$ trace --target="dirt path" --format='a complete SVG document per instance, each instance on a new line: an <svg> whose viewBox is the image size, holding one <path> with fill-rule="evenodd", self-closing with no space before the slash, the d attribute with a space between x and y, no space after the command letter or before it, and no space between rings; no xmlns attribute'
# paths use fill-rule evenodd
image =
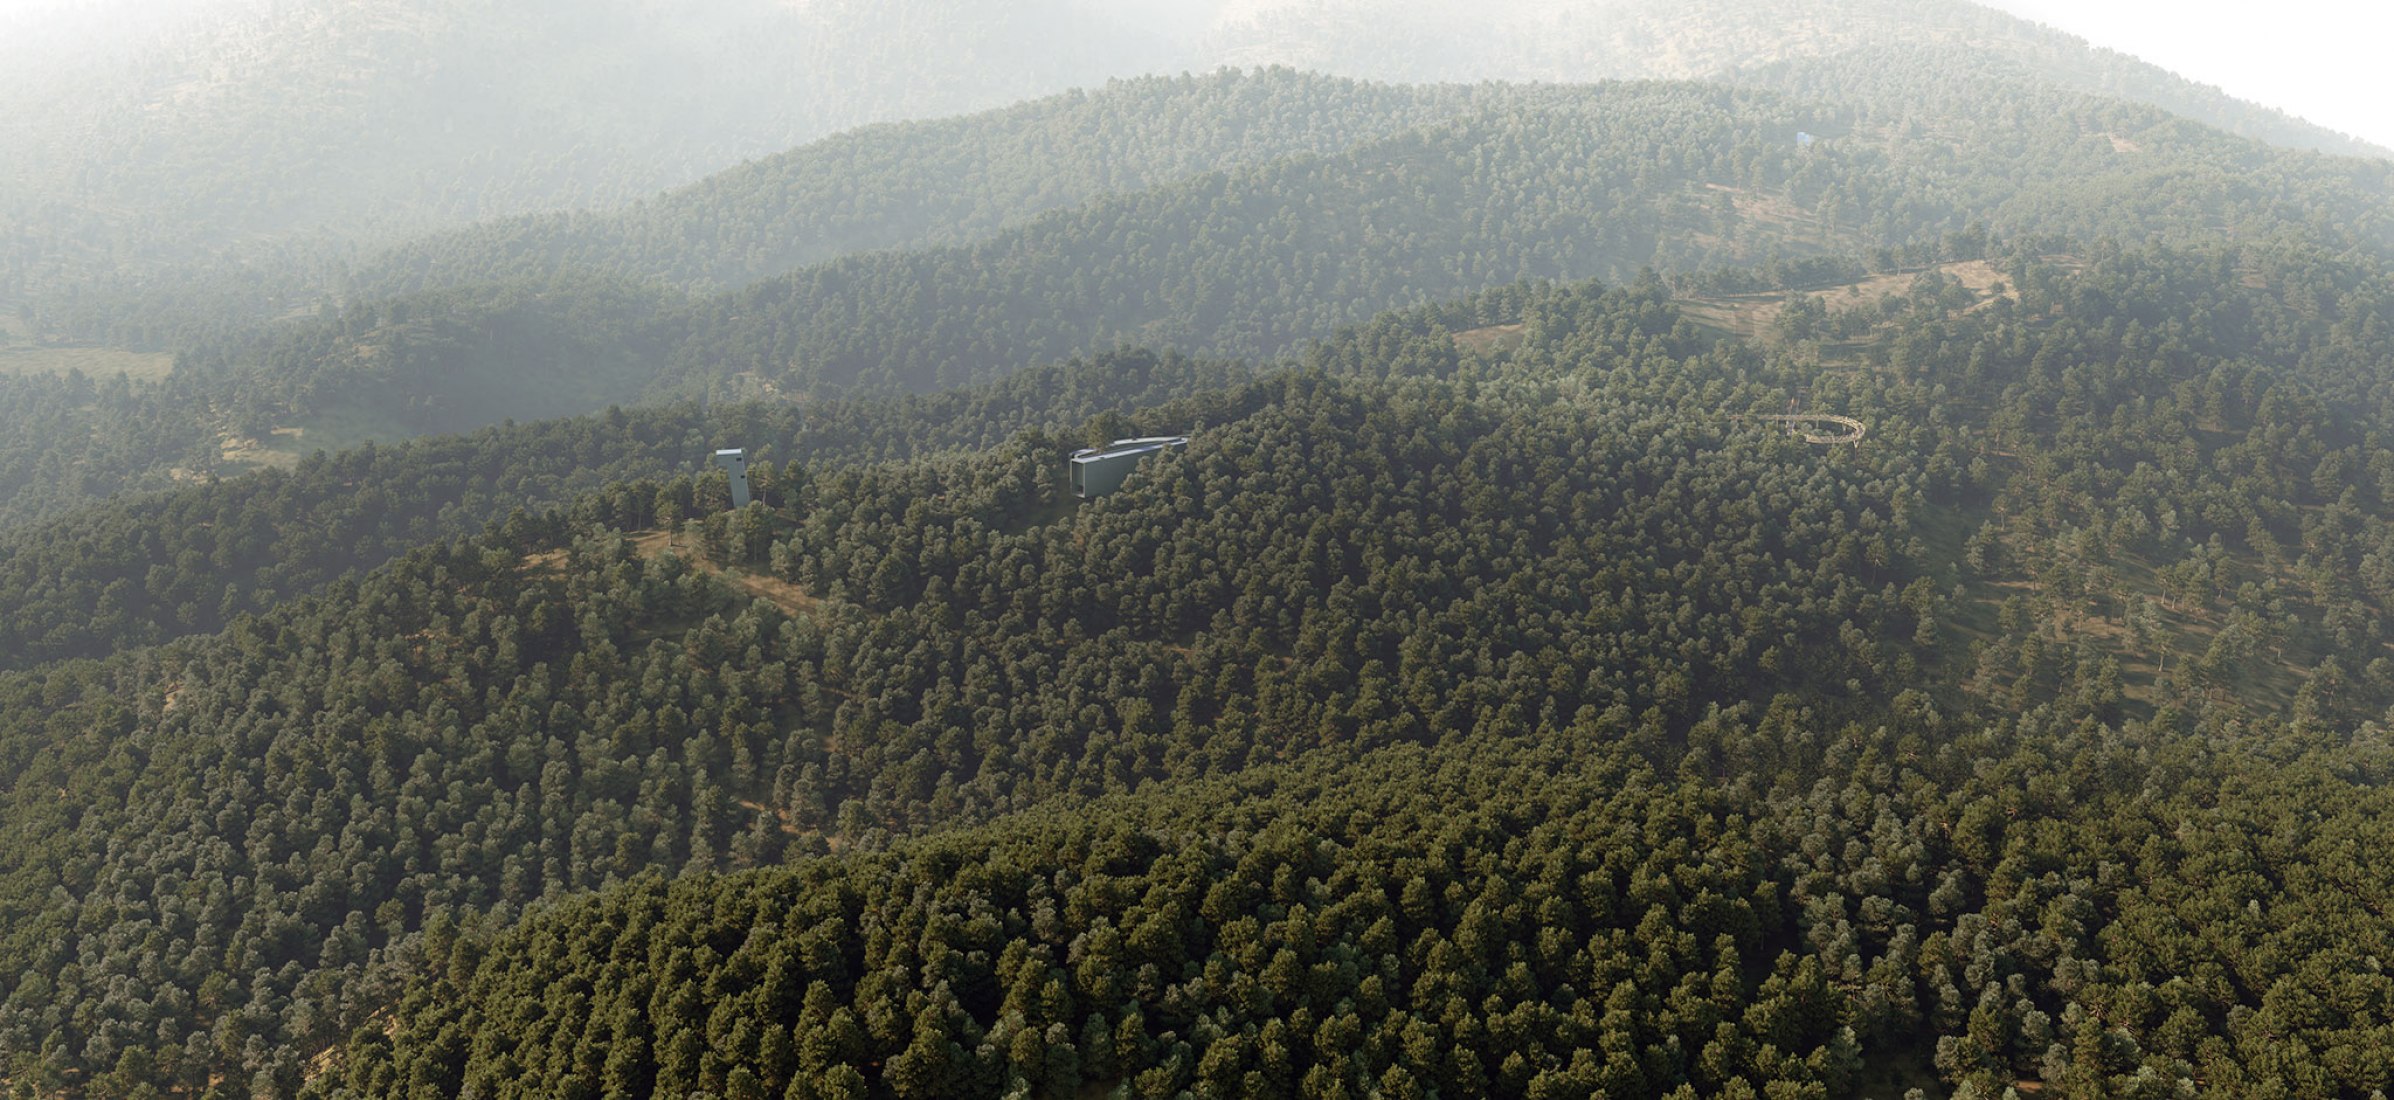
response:
<svg viewBox="0 0 2394 1100"><path fill-rule="evenodd" d="M812 613L824 605L824 601L808 593L798 585L779 578L727 567L708 558L696 547L683 544L677 537L667 531L649 531L633 535L633 549L642 558L654 558L670 550L696 568L721 577L735 587L755 597L767 600L794 614Z"/></svg>

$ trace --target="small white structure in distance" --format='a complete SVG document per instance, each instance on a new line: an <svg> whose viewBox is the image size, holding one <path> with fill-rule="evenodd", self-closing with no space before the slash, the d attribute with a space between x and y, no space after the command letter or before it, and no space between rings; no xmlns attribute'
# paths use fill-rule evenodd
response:
<svg viewBox="0 0 2394 1100"><path fill-rule="evenodd" d="M1119 440L1103 448L1086 448L1073 453L1068 462L1072 491L1082 499L1092 499L1106 495L1119 489L1133 468L1145 457L1172 448L1185 447L1189 437L1145 437Z"/></svg>
<svg viewBox="0 0 2394 1100"><path fill-rule="evenodd" d="M714 461L726 468L729 478L732 507L735 511L746 508L751 500L744 448L720 449L714 453Z"/></svg>

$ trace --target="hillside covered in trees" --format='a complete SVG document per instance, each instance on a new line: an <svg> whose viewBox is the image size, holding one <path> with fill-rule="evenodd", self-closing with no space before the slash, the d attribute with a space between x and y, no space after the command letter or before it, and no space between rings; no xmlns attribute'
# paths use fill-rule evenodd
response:
<svg viewBox="0 0 2394 1100"><path fill-rule="evenodd" d="M498 218L615 207L855 126L976 111L1143 74L1279 65L1398 83L1577 82L1606 79L1740 80L1757 68L1923 48L1958 52L2024 83L2133 101L2272 145L2384 159L2388 152L1965 0L1669 1L1448 0L1011 0L1000 8L948 0L711 0L682 10L630 2L481 4L466 0L84 0L0 16L0 141L13 154L0 173L0 314L37 310L50 337L79 340L186 329L234 315L251 324L339 295L348 267L407 236ZM727 275L771 256L732 254ZM655 246L635 212L630 244Z"/></svg>
<svg viewBox="0 0 2394 1100"><path fill-rule="evenodd" d="M2369 1097L2394 1090L2394 787L2394 160L2112 54L1949 0L1419 2L1312 0L763 3L481 7L458 0L209 0L91 53L12 63L133 9L104 0L1 41L0 313L0 1093L31 1098L1587 1098ZM1095 499L1075 494L1065 457L1096 443L1184 435ZM744 447L753 502L735 510L722 447Z"/></svg>
<svg viewBox="0 0 2394 1100"><path fill-rule="evenodd" d="M725 290L853 253L972 242L1048 211L1077 206L1103 195L1143 190L1193 176L1300 154L1333 155L1368 140L1523 97L1523 91L1505 86L1372 84L1281 69L1125 80L975 115L861 128L749 163L647 201L616 210L541 213L416 239L368 260L349 280L352 294L379 299L436 286L545 279L576 270L653 278L695 291Z"/></svg>
<svg viewBox="0 0 2394 1100"><path fill-rule="evenodd" d="M1401 88L1274 72L1137 82L963 121L861 132L729 175L624 218L511 224L424 241L371 278L432 288L298 317L267 329L217 328L178 357L173 376L93 398L90 384L29 378L12 383L0 414L17 427L0 446L0 521L39 520L96 497L295 462L311 451L662 400L917 392L974 384L1020 368L1139 343L1223 356L1279 356L1381 311L1530 279L1626 278L1647 267L1700 277L1717 289L1829 285L1985 252L1993 241L2304 239L2386 255L2385 165L2273 150L2131 105L2005 82L2001 74L1908 53L1760 73L1785 90L1739 91L1699 85ZM799 257L910 243L919 247L849 254L756 282ZM982 164L956 189L928 187L945 165ZM1192 172L1209 155L1246 166ZM504 280L446 284L444 271ZM690 298L719 280L742 289ZM152 426L115 439L126 421Z"/></svg>
<svg viewBox="0 0 2394 1100"><path fill-rule="evenodd" d="M570 502L598 487L679 472L714 439L738 440L763 462L874 463L997 446L1021 431L1072 431L1099 414L1123 412L1224 385L1244 368L1135 350L1024 371L981 387L896 401L816 404L804 410L764 404L644 406L561 420L312 456L291 467L86 509L61 519L0 534L0 667L18 667L67 656L88 657L220 629L241 614L262 612L355 570L371 568L416 546L479 531L488 523Z"/></svg>
<svg viewBox="0 0 2394 1100"><path fill-rule="evenodd" d="M343 1094L1067 1095L1090 1084L1140 1095L1893 1094L1921 1084L1991 1095L2022 1079L2090 1096L2177 1084L2333 1097L2385 1086L2392 1008L2367 965L2389 935L2371 865L2394 663L2385 624L2394 490L2382 475L2391 285L2381 267L2292 246L2011 255L1993 285L1922 272L1857 305L1783 294L1768 333L1731 335L1661 282L1521 288L1381 318L1257 378L1152 360L1106 400L1097 363L949 396L854 404L849 434L798 424L756 469L760 503L730 514L719 472L553 487L565 500L235 619L217 635L0 673L7 862L0 869L0 1055L13 1082L110 1094L150 1087ZM1194 431L1103 501L1066 497L1057 457L1084 438ZM774 430L773 412L719 411L641 429L688 454ZM1860 446L1820 448L1753 420L1797 398L1869 424ZM592 469L630 421L542 427L523 444ZM347 469L359 490L460 458L422 443ZM1081 422L1005 421L1002 409L1081 394ZM270 514L303 506L295 485L240 506Z"/></svg>

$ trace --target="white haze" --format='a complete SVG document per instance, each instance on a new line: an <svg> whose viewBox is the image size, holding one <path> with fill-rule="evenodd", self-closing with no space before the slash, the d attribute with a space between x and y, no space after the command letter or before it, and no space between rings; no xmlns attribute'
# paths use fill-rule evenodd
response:
<svg viewBox="0 0 2394 1100"><path fill-rule="evenodd" d="M0 0L0 65L28 68L38 73L53 65L66 66L82 55L127 53L183 28L207 20L229 8L258 6L263 0ZM10 74L0 71L0 82Z"/></svg>
<svg viewBox="0 0 2394 1100"><path fill-rule="evenodd" d="M2389 43L2394 43L2394 5L2346 0L2277 0L2264 6L2244 0L1989 0L1992 6L2084 38L2093 44L2131 54L2196 81L2216 85L2231 95L2279 109L2384 146L2394 147L2394 78L2388 65Z"/></svg>
<svg viewBox="0 0 2394 1100"><path fill-rule="evenodd" d="M2346 0L2280 0L2264 7L2245 0L1986 0L1992 6L2126 53L2238 96L2394 149L2394 86L2381 57L2394 37L2394 5ZM1210 67L1218 62L1288 62L1314 68L1342 51L1305 48L1302 36L1267 37L1262 46L1218 48L1243 39L1223 32L1313 10L1406 12L1376 24L1412 27L1412 32L1364 47L1386 54L1386 72L1359 72L1377 77L1419 73L1446 80L1497 77L1573 78L1575 57L1535 58L1535 40L1511 54L1521 72L1488 72L1483 50L1445 50L1436 38L1467 37L1474 24L1608 24L1620 10L1671 11L1669 0L979 0L959 0L957 10L1040 10L1043 23L1071 11L1087 45L1112 59L1080 58L1060 69L1040 69L1003 83L1017 96L1090 82L1106 72L1157 67ZM0 87L65 85L75 58L127 54L234 10L302 10L334 0L0 0ZM1703 77L1706 65L1666 65L1666 58L1608 58L1617 73L1652 77ZM779 0L800 11L829 0ZM937 103L940 110L964 110L986 102ZM683 0L697 13L717 0ZM1574 40L1565 53L1588 45Z"/></svg>
<svg viewBox="0 0 2394 1100"><path fill-rule="evenodd" d="M1985 0L1993 7L2052 26L2250 100L2394 148L2394 86L2383 55L2394 38L2394 4L2328 0L2278 0L2264 7L2245 0ZM293 5L300 0L0 0L0 85L18 79L39 79L48 65L85 50L123 51L224 9ZM1307 4L1305 0L1062 0L1086 11L1089 26L1136 26L1152 32L1155 43L1201 39L1207 28L1248 21ZM1542 1L1559 8L1591 12L1622 0ZM1455 7L1453 0L1387 0L1389 9ZM1526 0L1489 0L1491 9L1521 8ZM802 9L813 0L785 0Z"/></svg>

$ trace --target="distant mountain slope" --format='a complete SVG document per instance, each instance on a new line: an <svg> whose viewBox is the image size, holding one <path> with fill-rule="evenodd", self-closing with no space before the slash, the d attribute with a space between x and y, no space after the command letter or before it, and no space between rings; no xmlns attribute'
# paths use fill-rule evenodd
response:
<svg viewBox="0 0 2394 1100"><path fill-rule="evenodd" d="M1710 77L1861 48L1942 45L2007 59L2033 80L2152 103L2222 128L2276 143L2377 156L2394 155L1961 0L1808 0L1794 5L1728 0L1619 0L1591 5L1549 0L1305 0L1103 4L1090 0L1012 0L1001 7L955 0L718 0L675 6L636 0L216 0L150 27L146 8L119 2L84 18L84 38L60 29L0 49L0 301L131 317L154 311L142 273L171 271L180 282L249 258L289 282L277 295L305 295L339 245L525 212L618 203L857 124L980 109L1123 75L1273 62L1404 82ZM276 253L297 241L312 242L308 257ZM218 299L263 309L228 289Z"/></svg>
<svg viewBox="0 0 2394 1100"><path fill-rule="evenodd" d="M1238 63L1275 63L1383 79L1580 81L1602 77L1706 79L1780 62L1831 56L1860 48L1956 47L2015 65L2024 76L2070 89L2151 104L2233 133L2292 147L2392 159L2392 151L2232 97L2123 54L1965 0L1599 0L1407 0L1237 0L1226 7L1209 44L1214 57Z"/></svg>
<svg viewBox="0 0 2394 1100"><path fill-rule="evenodd" d="M1802 285L1980 252L1992 242L2167 242L2280 238L2394 253L2394 165L2269 148L2142 107L2013 81L2004 67L1919 50L1787 63L1753 76L1785 92L1681 84L1475 88L1463 113L1392 132L1331 156L1306 152L1120 193L1003 226L1005 203L877 207L883 175L841 176L789 185L851 215L830 220L860 233L995 234L974 243L847 256L723 295L683 303L678 292L578 269L740 262L779 237L730 218L735 210L804 221L809 207L753 178L765 200L682 212L711 218L702 242L570 235L535 248L513 249L509 237L460 235L421 246L422 271L482 266L515 282L461 286L324 313L261 335L214 341L187 354L172 384L134 403L165 428L95 453L92 398L32 380L0 392L1 413L25 424L0 440L8 519L32 519L123 488L163 487L170 475L240 469L220 441L303 428L309 448L592 410L639 398L939 389L1133 341L1232 356L1274 356L1381 310L1534 278L1626 277L1646 266L1720 288ZM1270 74L1125 86L1168 94L1159 122L1103 127L1084 150L991 171L989 189L1034 204L1035 165L1077 166L1073 188L1097 188L1114 165L1177 164L1152 150L1183 127L1267 135L1242 149L1376 131L1458 108L1442 95ZM999 149L1022 121L1011 111L946 130L966 149ZM1066 133L1093 118L1058 100ZM889 179L920 179L893 153ZM1193 107L1220 90L1220 112Z"/></svg>
<svg viewBox="0 0 2394 1100"><path fill-rule="evenodd" d="M966 243L1047 210L1192 174L1302 152L1329 154L1398 129L1544 94L1522 86L1361 84L1310 73L1233 70L1202 78L1136 80L966 118L866 129L768 158L622 210L529 215L413 241L369 260L349 281L353 293L376 295L486 280L543 277L579 267L662 279L696 290L731 288L845 254L887 248ZM1892 125L1908 113L1986 115L2001 99L2080 92L2154 104L2233 133L2336 151L2377 153L2193 86L2124 58L2087 51L1994 11L1913 1L1843 25L1845 34L1796 36L1774 48L1738 28L1738 6L1715 4L1708 22L1675 7L1622 6L1611 45L1586 47L1608 60L1595 68L1639 74L1704 69L1731 55L1753 59L1718 70L1729 82L1795 91L1804 98L1870 110ZM1632 30L1642 18L1665 21L1668 40L1710 44L1708 51L1644 60L1628 43L1661 41ZM1895 44L1900 35L1877 32L1906 12L1952 31ZM1524 70L1544 77L1576 70L1532 66ZM1407 68L1382 57L1381 70Z"/></svg>
<svg viewBox="0 0 2394 1100"><path fill-rule="evenodd" d="M970 242L1046 211L1186 177L1300 153L1333 154L1373 138L1521 95L1514 88L1372 84L1282 69L1122 81L976 115L863 128L725 171L684 188L615 211L528 215L415 240L368 260L350 280L351 294L377 296L478 281L540 277L578 268L635 274L702 291L734 287L855 252Z"/></svg>
<svg viewBox="0 0 2394 1100"><path fill-rule="evenodd" d="M2187 124L2152 108L1959 75L1928 93L1905 81L1900 96L1814 100L1688 84L1596 86L1569 97L1541 96L1392 136L1331 158L1299 157L1062 210L972 246L861 256L818 266L701 305L674 363L683 376L749 375L781 388L817 392L858 385L934 389L1120 341L1156 342L1193 352L1271 357L1379 311L1527 279L1624 278L1645 267L1690 274L1728 265L1771 265L1762 277L1782 283L1850 273L1875 253L1879 266L1984 250L1991 237L2157 242L2315 234L2336 245L2394 252L2394 166L2278 150Z"/></svg>
<svg viewBox="0 0 2394 1100"><path fill-rule="evenodd" d="M1100 19L1081 37L1042 33L1095 10L1064 1L1003 12L959 4L918 4L908 13L847 1L714 0L685 6L630 0L249 0L216 3L213 17L128 55L109 50L76 69L54 62L49 80L0 112L17 174L33 187L98 211L117 206L206 220L192 229L217 237L327 225L348 233L636 196L737 160L870 121L956 112L1166 62L1134 29ZM1081 39L1106 44L1080 65L1059 62Z"/></svg>
<svg viewBox="0 0 2394 1100"><path fill-rule="evenodd" d="M525 211L624 201L828 133L879 120L951 114L1173 65L1183 56L1095 3L1031 0L999 9L952 0L918 0L899 10L862 0L709 0L691 5L615 0L219 0L169 33L100 40L62 58L54 35L26 77L0 83L0 300L40 296L124 269L190 263L259 238L313 234L353 241ZM0 44L0 69L15 54Z"/></svg>

